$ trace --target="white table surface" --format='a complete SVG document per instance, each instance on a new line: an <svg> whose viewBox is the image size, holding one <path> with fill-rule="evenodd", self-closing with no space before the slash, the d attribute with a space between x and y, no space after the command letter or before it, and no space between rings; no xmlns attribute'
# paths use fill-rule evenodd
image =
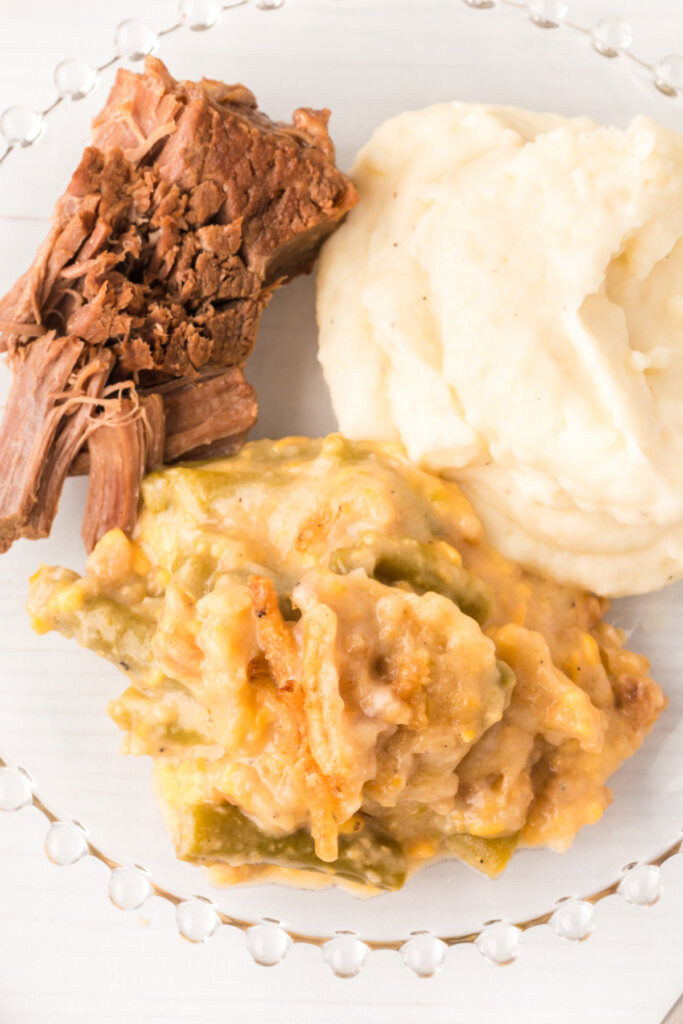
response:
<svg viewBox="0 0 683 1024"><path fill-rule="evenodd" d="M683 857L664 866L664 898L652 909L631 908L613 896L598 907L596 933L587 943L570 945L541 928L526 934L520 961L506 969L489 967L472 946L450 950L441 974L425 982L398 968L393 954L373 956L357 979L340 981L325 967L318 951L295 946L284 964L269 970L253 965L241 936L224 929L206 946L194 947L178 938L168 906L145 908L145 919L115 910L106 900L102 866L89 861L67 870L52 866L41 852L45 825L36 812L0 817L0 1024L56 1024L132 1022L229 1021L251 1024L279 1021L323 1024L361 1019L366 1024L451 1024L564 1024L658 1024L683 988ZM114 27L124 17L139 17L158 29L170 23L177 8L175 0L0 0L0 110L17 102L43 106L51 95L51 70L64 56L108 57ZM569 0L570 13L578 21L591 23L606 15L625 15L633 25L638 54L650 60L683 50L683 5L680 0Z"/></svg>

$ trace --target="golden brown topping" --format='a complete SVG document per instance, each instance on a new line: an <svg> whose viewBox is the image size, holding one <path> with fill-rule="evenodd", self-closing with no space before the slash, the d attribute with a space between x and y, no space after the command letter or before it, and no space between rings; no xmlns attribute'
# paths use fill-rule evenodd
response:
<svg viewBox="0 0 683 1024"><path fill-rule="evenodd" d="M616 677L613 684L615 696L616 708L623 713L630 723L635 732L639 732L648 726L666 706L667 702L660 691L653 689L648 680L630 675L621 675Z"/></svg>
<svg viewBox="0 0 683 1024"><path fill-rule="evenodd" d="M256 626L257 639L269 665L272 676L280 690L292 692L299 675L299 656L293 636L284 621L280 612L276 593L271 579L258 576L250 576L248 584Z"/></svg>

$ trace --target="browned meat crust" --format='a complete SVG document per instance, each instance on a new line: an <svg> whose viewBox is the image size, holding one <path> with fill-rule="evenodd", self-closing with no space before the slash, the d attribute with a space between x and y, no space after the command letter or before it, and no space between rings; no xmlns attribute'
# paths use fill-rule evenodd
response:
<svg viewBox="0 0 683 1024"><path fill-rule="evenodd" d="M334 150L327 131L328 111L296 110L291 125L275 124L259 111L250 90L213 81L177 82L158 59L149 57L143 75L120 69L104 109L94 120L92 142L54 211L52 227L32 266L0 302L0 351L6 351L16 374L0 436L3 451L11 454L0 467L0 551L20 536L43 536L50 530L65 473L89 471L101 482L107 460L121 477L94 495L92 478L83 531L87 543L96 541L105 525L129 526L139 483L131 478L148 463L190 454L224 452L238 448L256 417L256 399L241 370L253 346L260 316L276 287L310 268L321 243L356 201L354 188L334 164ZM62 422L61 406L70 410L68 429ZM68 401L78 395L82 401L76 413ZM163 393L163 402L150 400L155 392Z"/></svg>

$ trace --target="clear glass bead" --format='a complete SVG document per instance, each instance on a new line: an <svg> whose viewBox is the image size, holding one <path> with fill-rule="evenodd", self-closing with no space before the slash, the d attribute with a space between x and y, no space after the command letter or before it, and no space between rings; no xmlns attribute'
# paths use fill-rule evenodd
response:
<svg viewBox="0 0 683 1024"><path fill-rule="evenodd" d="M624 876L619 886L619 892L628 903L640 906L651 906L659 900L662 890L661 872L657 866L644 864L632 867Z"/></svg>
<svg viewBox="0 0 683 1024"><path fill-rule="evenodd" d="M594 926L594 909L593 905L585 901L574 899L568 899L561 904L552 916L550 923L559 936L570 941L584 941L592 934Z"/></svg>
<svg viewBox="0 0 683 1024"><path fill-rule="evenodd" d="M84 832L75 824L67 822L54 822L50 827L47 833L44 846L46 854L50 861L59 866L70 866L76 863L88 853L88 844Z"/></svg>
<svg viewBox="0 0 683 1024"><path fill-rule="evenodd" d="M153 51L157 43L157 36L149 26L139 20L129 19L120 23L115 30L114 41L117 55L132 61L141 60Z"/></svg>
<svg viewBox="0 0 683 1024"><path fill-rule="evenodd" d="M604 56L611 58L617 57L620 53L628 51L632 45L633 35L631 25L624 19L616 17L608 17L601 20L591 31L591 40L595 49Z"/></svg>
<svg viewBox="0 0 683 1024"><path fill-rule="evenodd" d="M557 28L565 18L567 13L567 5L561 0L528 0L527 9L529 16L533 23L542 28Z"/></svg>
<svg viewBox="0 0 683 1024"><path fill-rule="evenodd" d="M351 978L357 975L362 969L370 949L360 940L355 932L338 932L335 937L326 943L323 948L323 953L326 964L334 974L341 978Z"/></svg>
<svg viewBox="0 0 683 1024"><path fill-rule="evenodd" d="M278 922L272 921L264 921L249 928L246 934L246 941L247 947L255 962L262 966L273 966L281 962L286 955L291 945L291 938Z"/></svg>
<svg viewBox="0 0 683 1024"><path fill-rule="evenodd" d="M192 31L201 31L210 29L220 20L222 10L218 0L180 0L179 7L179 14L182 22L188 25Z"/></svg>
<svg viewBox="0 0 683 1024"><path fill-rule="evenodd" d="M109 881L108 892L111 902L120 909L130 911L139 909L148 900L152 893L152 888L146 873L136 868L119 867L113 870Z"/></svg>
<svg viewBox="0 0 683 1024"><path fill-rule="evenodd" d="M683 56L679 55L670 55L657 62L654 68L654 82L657 88L663 93L670 96L674 96L683 90Z"/></svg>
<svg viewBox="0 0 683 1024"><path fill-rule="evenodd" d="M504 965L512 962L518 957L521 934L521 930L511 924L499 920L486 926L476 940L476 946L483 957L491 963L499 965Z"/></svg>
<svg viewBox="0 0 683 1024"><path fill-rule="evenodd" d="M197 897L178 904L176 911L176 921L180 935L189 942L198 944L208 941L216 932L220 925L220 918L213 904L209 901Z"/></svg>
<svg viewBox="0 0 683 1024"><path fill-rule="evenodd" d="M495 0L464 0L465 4L470 7L477 9L492 9L495 5Z"/></svg>
<svg viewBox="0 0 683 1024"><path fill-rule="evenodd" d="M404 964L419 977L430 977L437 973L443 965L446 951L446 945L429 932L419 932L413 934L409 940L402 946L400 951Z"/></svg>
<svg viewBox="0 0 683 1024"><path fill-rule="evenodd" d="M273 10L281 8L284 4L286 0L256 0L255 5L258 10Z"/></svg>
<svg viewBox="0 0 683 1024"><path fill-rule="evenodd" d="M5 110L0 118L0 130L7 141L11 145L28 146L35 142L42 132L45 124L45 119L43 114L23 106L14 106Z"/></svg>
<svg viewBox="0 0 683 1024"><path fill-rule="evenodd" d="M82 99L91 93L97 83L98 75L97 71L84 61L73 59L67 59L59 63L56 67L53 75L55 86L60 97L75 100Z"/></svg>
<svg viewBox="0 0 683 1024"><path fill-rule="evenodd" d="M13 812L29 805L32 801L32 784L28 776L20 769L14 769L7 767L0 767L0 811Z"/></svg>

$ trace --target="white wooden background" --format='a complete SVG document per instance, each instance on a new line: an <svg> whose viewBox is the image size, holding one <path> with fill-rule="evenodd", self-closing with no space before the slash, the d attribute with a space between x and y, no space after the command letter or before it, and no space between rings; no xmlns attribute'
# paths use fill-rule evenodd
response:
<svg viewBox="0 0 683 1024"><path fill-rule="evenodd" d="M490 968L472 947L451 950L441 974L427 982L416 979L389 954L373 956L358 979L343 982L330 974L317 951L295 947L281 966L268 970L253 965L241 937L224 928L207 946L193 947L178 938L168 907L152 908L145 921L114 909L105 897L103 867L89 861L67 870L50 865L41 852L45 823L33 812L0 818L0 1024L95 1024L235 1021L239 1024L264 1024L278 1021L323 1024L361 1019L366 1024L444 1024L454 1022L469 1024L657 1024L683 989L683 858L665 866L665 897L649 911L630 908L614 897L600 907L598 932L586 943L570 946L542 928L527 934L519 963L507 968ZM175 0L0 0L0 110L13 103L44 104L51 94L49 69L69 53L104 59L110 54L113 27L125 17L139 17L160 28L170 23L177 8ZM575 19L594 22L604 15L623 15L632 21L640 55L650 59L683 50L683 5L680 0L568 0Z"/></svg>

